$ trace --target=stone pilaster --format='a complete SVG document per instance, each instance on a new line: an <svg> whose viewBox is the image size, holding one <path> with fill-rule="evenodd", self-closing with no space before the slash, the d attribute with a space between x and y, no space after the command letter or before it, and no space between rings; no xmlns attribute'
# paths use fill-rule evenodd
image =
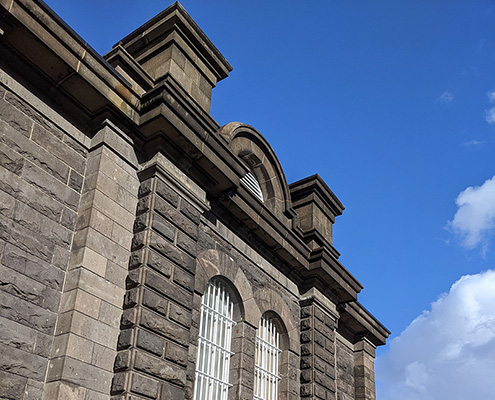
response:
<svg viewBox="0 0 495 400"><path fill-rule="evenodd" d="M189 350L195 267L195 261L201 210L206 207L205 194L159 153L154 159L141 167L139 196L127 285L121 329L118 345L118 354L115 364L115 375L112 386L112 394L118 399L181 399L190 395L190 386L186 383L191 379L187 373L187 365L191 354Z"/></svg>
<svg viewBox="0 0 495 400"><path fill-rule="evenodd" d="M122 301L125 291L125 280L130 252L133 226L137 200L138 182L136 168L136 158L130 141L107 120L92 141L92 147L88 157L86 171L68 270L65 281L44 394L45 399L68 399L109 398L117 341L119 333L118 324L122 314Z"/></svg>
<svg viewBox="0 0 495 400"><path fill-rule="evenodd" d="M229 390L230 398L246 400L253 398L254 384L254 372L255 360L254 360L256 336L256 328L245 321L240 321L234 328L232 340L232 352L234 353L231 358L231 370L230 381L233 385Z"/></svg>
<svg viewBox="0 0 495 400"><path fill-rule="evenodd" d="M302 297L301 304L301 321L300 325L301 333L300 339L301 343L300 379L301 383L300 393L302 399L335 399L336 388L335 381L335 331L337 315L334 305L317 290L313 288Z"/></svg>
<svg viewBox="0 0 495 400"><path fill-rule="evenodd" d="M363 338L354 345L354 359L355 365L354 369L355 379L355 400L376 400L375 389L374 364L375 352L376 346L366 338Z"/></svg>

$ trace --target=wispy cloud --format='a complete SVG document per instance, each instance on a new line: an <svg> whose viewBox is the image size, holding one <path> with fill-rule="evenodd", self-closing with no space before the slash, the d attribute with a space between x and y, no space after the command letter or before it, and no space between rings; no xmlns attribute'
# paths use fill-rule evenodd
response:
<svg viewBox="0 0 495 400"><path fill-rule="evenodd" d="M449 91L445 91L436 99L435 103L449 104L453 101L454 97L453 93L452 93Z"/></svg>
<svg viewBox="0 0 495 400"><path fill-rule="evenodd" d="M448 227L456 234L460 236L463 246L468 249L472 249L480 244L486 244L487 239L492 235L495 228L495 176L486 181L480 186L468 187L458 195L456 202L458 209L452 221L449 222Z"/></svg>
<svg viewBox="0 0 495 400"><path fill-rule="evenodd" d="M485 121L490 124L495 124L495 107L493 107L485 111ZM495 90L493 91L489 91L487 94L488 99L490 103L494 103L495 101Z"/></svg>
<svg viewBox="0 0 495 400"><path fill-rule="evenodd" d="M384 400L434 400L443 399L462 400L472 398L483 400L493 399L495 391L495 381L492 376L495 366L495 271L491 270L474 275L466 275L453 284L450 291L431 304L431 309L424 312L409 325L398 337L391 341L388 352L377 358L376 365L377 379L379 383L377 398Z"/></svg>
<svg viewBox="0 0 495 400"><path fill-rule="evenodd" d="M486 141L472 140L465 142L462 143L463 146L468 147L477 147L482 145L486 143Z"/></svg>
<svg viewBox="0 0 495 400"><path fill-rule="evenodd" d="M485 111L485 121L490 124L490 125L495 124L495 107L493 107Z"/></svg>

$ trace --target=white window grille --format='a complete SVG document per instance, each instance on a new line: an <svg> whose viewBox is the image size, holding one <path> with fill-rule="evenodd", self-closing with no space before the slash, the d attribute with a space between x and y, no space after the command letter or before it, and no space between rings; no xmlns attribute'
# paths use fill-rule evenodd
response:
<svg viewBox="0 0 495 400"><path fill-rule="evenodd" d="M278 372L280 348L279 347L279 333L273 320L264 316L260 319L260 323L257 332L255 352L255 365L254 388L254 400L277 400L278 392L278 383L280 379Z"/></svg>
<svg viewBox="0 0 495 400"><path fill-rule="evenodd" d="M252 172L248 172L243 178L241 178L240 182L252 192L257 198L263 202L264 200L262 191L259 183L257 179L253 173Z"/></svg>
<svg viewBox="0 0 495 400"><path fill-rule="evenodd" d="M202 299L196 366L194 400L226 400L228 396L230 364L230 358L233 353L230 350L231 344L232 328L235 323L233 319L233 303L225 286L217 280L212 280L208 283Z"/></svg>

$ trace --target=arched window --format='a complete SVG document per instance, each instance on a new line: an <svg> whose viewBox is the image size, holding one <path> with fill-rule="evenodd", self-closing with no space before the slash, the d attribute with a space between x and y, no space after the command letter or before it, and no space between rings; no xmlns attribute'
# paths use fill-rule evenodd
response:
<svg viewBox="0 0 495 400"><path fill-rule="evenodd" d="M278 396L278 385L280 380L279 371L280 337L280 332L277 326L276 319L265 313L260 320L259 327L257 331L255 351L255 365L254 388L254 400L277 400Z"/></svg>
<svg viewBox="0 0 495 400"><path fill-rule="evenodd" d="M259 183L256 177L253 172L249 171L243 178L241 178L240 182L245 186L262 202L264 201L263 193Z"/></svg>
<svg viewBox="0 0 495 400"><path fill-rule="evenodd" d="M194 396L194 400L222 400L227 399L229 383L231 349L232 328L235 323L233 319L234 303L225 284L220 280L213 278L207 284L205 292L202 298L196 367Z"/></svg>

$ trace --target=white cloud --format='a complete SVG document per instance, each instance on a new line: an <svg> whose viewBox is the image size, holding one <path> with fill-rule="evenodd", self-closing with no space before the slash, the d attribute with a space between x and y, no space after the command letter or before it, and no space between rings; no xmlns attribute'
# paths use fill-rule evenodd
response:
<svg viewBox="0 0 495 400"><path fill-rule="evenodd" d="M476 275L466 275L453 284L449 292L443 295L431 305L431 310L425 312L417 318L397 337L390 342L388 351L376 359L377 387L379 400L463 400L468 399L493 400L495 391L495 380L492 375L495 370L495 270L490 270Z"/></svg>
<svg viewBox="0 0 495 400"><path fill-rule="evenodd" d="M490 103L494 103L495 101L495 90L493 91L491 91L487 93L488 98Z"/></svg>
<svg viewBox="0 0 495 400"><path fill-rule="evenodd" d="M485 143L485 141L473 140L465 142L462 143L462 145L466 147L474 147L479 146Z"/></svg>
<svg viewBox="0 0 495 400"><path fill-rule="evenodd" d="M446 91L442 93L442 95L437 98L436 101L437 102L445 104L450 104L453 100L454 96L450 91Z"/></svg>
<svg viewBox="0 0 495 400"><path fill-rule="evenodd" d="M460 193L456 200L458 208L453 220L449 222L449 228L461 237L463 246L469 249L474 248L481 243L484 245L495 229L495 175L493 178L485 181L481 186L469 187Z"/></svg>
<svg viewBox="0 0 495 400"><path fill-rule="evenodd" d="M492 109L485 110L485 121L490 124L495 124L495 107L490 108Z"/></svg>

